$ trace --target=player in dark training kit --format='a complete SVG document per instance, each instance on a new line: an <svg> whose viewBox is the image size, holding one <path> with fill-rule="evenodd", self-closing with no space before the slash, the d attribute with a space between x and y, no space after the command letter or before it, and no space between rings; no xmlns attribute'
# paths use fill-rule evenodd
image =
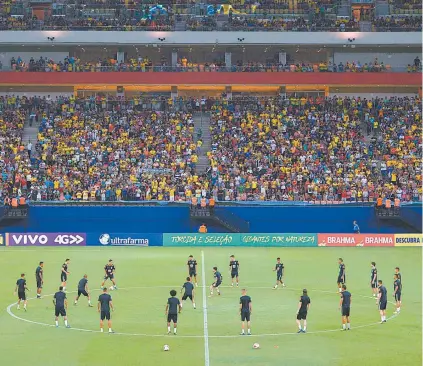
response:
<svg viewBox="0 0 423 366"><path fill-rule="evenodd" d="M402 279L400 271L400 269L401 268L397 267L395 269L395 274L399 275L398 276L399 281L400 279L401 285L402 287Z"/></svg>
<svg viewBox="0 0 423 366"><path fill-rule="evenodd" d="M100 314L100 331L103 332L103 323L106 318L108 322L108 332L110 333L114 333L112 329L111 312L112 311L114 311L114 308L111 295L107 293L107 287L103 287L103 293L99 296L98 301L98 311Z"/></svg>
<svg viewBox="0 0 423 366"><path fill-rule="evenodd" d="M281 264L281 260L278 256L277 261L277 262L273 271L276 271L277 277L275 287L274 285L273 289L277 289L279 284L281 284L284 288L285 286L285 285L283 281L283 276L284 266L282 262Z"/></svg>
<svg viewBox="0 0 423 366"><path fill-rule="evenodd" d="M55 324L57 328L59 325L58 321L59 315L63 317L66 328L70 328L70 325L68 324L66 311L68 306L66 295L63 290L64 290L63 286L59 286L59 291L55 293L53 300L53 304L55 305Z"/></svg>
<svg viewBox="0 0 423 366"><path fill-rule="evenodd" d="M376 264L375 262L371 262L371 278L370 285L373 293L373 297L377 297L377 291L378 293L377 286L378 288L377 277L377 271Z"/></svg>
<svg viewBox="0 0 423 366"><path fill-rule="evenodd" d="M350 308L352 300L352 296L350 292L346 290L348 289L344 283L341 288L341 297L339 306L341 311L342 317L342 329L345 330L349 330L351 329L350 322Z"/></svg>
<svg viewBox="0 0 423 366"><path fill-rule="evenodd" d="M242 289L242 296L240 297L239 308L241 318L242 328L241 335L245 335L245 322L247 322L247 334L251 336L251 319L250 321L252 310L252 302L251 297L247 295L247 293L246 289Z"/></svg>
<svg viewBox="0 0 423 366"><path fill-rule="evenodd" d="M399 314L400 313L401 301L401 292L402 288L401 281L398 274L394 274L394 296L396 303L396 308L395 313Z"/></svg>
<svg viewBox="0 0 423 366"><path fill-rule="evenodd" d="M197 262L193 257L191 254L188 259L187 264L189 275L191 282L192 282L194 278L195 285L197 287L198 287L197 280Z"/></svg>
<svg viewBox="0 0 423 366"><path fill-rule="evenodd" d="M101 285L101 288L102 290L106 281L106 280L110 280L113 284L113 288L116 290L117 288L115 280L115 267L112 259L109 259L108 263L104 266L105 275Z"/></svg>
<svg viewBox="0 0 423 366"><path fill-rule="evenodd" d="M36 279L37 293L37 299L40 299L41 297L42 288L43 284L43 270L44 262L40 261L42 262L39 262L39 266L36 269L35 275Z"/></svg>
<svg viewBox="0 0 423 366"><path fill-rule="evenodd" d="M165 313L167 316L167 326L168 334L172 333L171 332L171 322L173 322L174 328L174 333L176 336L177 332L177 325L178 313L181 313L182 307L182 306L178 298L175 297L177 293L174 289L170 291L170 296L171 296L168 300L166 306Z"/></svg>
<svg viewBox="0 0 423 366"><path fill-rule="evenodd" d="M231 274L232 284L232 288L234 285L234 278L236 281L236 285L238 288L239 284L239 261L235 259L235 257L236 256L232 255L230 257L229 269Z"/></svg>
<svg viewBox="0 0 423 366"><path fill-rule="evenodd" d="M210 297L213 296L213 289L215 288L217 291L218 295L222 294L220 292L219 286L221 285L222 281L222 276L220 272L218 271L217 267L213 267L213 270L215 281L210 287Z"/></svg>
<svg viewBox="0 0 423 366"><path fill-rule="evenodd" d="M195 309L196 309L194 293L194 286L191 281L191 277L187 277L185 282L182 287L181 292L181 294L183 290L185 290L183 296L182 295L182 300L181 307L183 306L183 302L189 298L192 302L194 310Z"/></svg>
<svg viewBox="0 0 423 366"><path fill-rule="evenodd" d="M26 284L25 274L22 273L20 278L17 280L14 293L16 296L16 292L18 295L17 310L20 310L20 304L22 300L24 303L24 310L27 311L27 306L26 291L29 291Z"/></svg>
<svg viewBox="0 0 423 366"><path fill-rule="evenodd" d="M63 287L63 291L66 291L67 278L70 273L68 270L68 266L70 261L70 259L66 259L64 264L62 265L61 272L61 286Z"/></svg>
<svg viewBox="0 0 423 366"><path fill-rule="evenodd" d="M303 289L303 293L299 300L297 312L297 320L296 320L298 327L299 328L298 333L306 333L307 323L307 315L310 307L311 301L307 293L307 289ZM303 327L301 327L301 320L303 320Z"/></svg>
<svg viewBox="0 0 423 366"><path fill-rule="evenodd" d="M382 280L378 280L378 287L379 291L378 295L379 309L381 317L381 323L386 323L386 318L387 298L387 290L385 286L383 284Z"/></svg>
<svg viewBox="0 0 423 366"><path fill-rule="evenodd" d="M338 290L340 292L342 292L342 284L343 286L346 282L345 264L343 263L343 259L341 258L338 259L339 268L338 279L337 278Z"/></svg>
<svg viewBox="0 0 423 366"><path fill-rule="evenodd" d="M85 274L78 284L78 291L77 296L75 300L74 305L77 305L77 303L81 295L82 295L88 298L88 306L91 307L92 307L89 290L88 287L87 282L88 284L87 275Z"/></svg>

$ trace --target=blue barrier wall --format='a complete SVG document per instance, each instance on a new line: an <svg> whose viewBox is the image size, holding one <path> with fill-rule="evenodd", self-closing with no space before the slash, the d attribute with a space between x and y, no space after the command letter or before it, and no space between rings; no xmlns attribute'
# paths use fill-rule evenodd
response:
<svg viewBox="0 0 423 366"><path fill-rule="evenodd" d="M11 226L1 227L0 232L47 232L144 233L160 233L164 232L183 233L197 231L198 223L192 222L189 217L189 208L185 206L176 207L164 206L133 206L129 207L121 206L85 207L33 206L27 219ZM382 223L377 220L372 207L363 207L343 206L333 207L311 206L233 206L225 208L243 219L250 222L250 232L259 233L290 232L313 233L351 233L353 228L352 222L357 219L362 232L385 233L402 233L408 231L388 223ZM401 208L406 216L421 224L422 210L421 204ZM222 232L221 228L209 226L209 232Z"/></svg>

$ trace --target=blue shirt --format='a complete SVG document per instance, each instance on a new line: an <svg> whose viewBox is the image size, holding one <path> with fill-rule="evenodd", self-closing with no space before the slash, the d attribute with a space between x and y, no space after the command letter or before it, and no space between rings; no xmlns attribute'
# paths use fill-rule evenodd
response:
<svg viewBox="0 0 423 366"><path fill-rule="evenodd" d="M386 302L387 300L387 290L385 286L381 285L380 287L379 285L380 302L383 303L381 302Z"/></svg>
<svg viewBox="0 0 423 366"><path fill-rule="evenodd" d="M221 273L218 271L216 271L214 275L214 278L215 276L217 282L220 281L221 281Z"/></svg>
<svg viewBox="0 0 423 366"><path fill-rule="evenodd" d="M66 295L64 292L60 291L55 293L54 298L56 301L56 308L60 308L64 307L65 303Z"/></svg>
<svg viewBox="0 0 423 366"><path fill-rule="evenodd" d="M351 293L348 291L345 291L341 292L342 302L342 306L345 307L350 307L351 301Z"/></svg>

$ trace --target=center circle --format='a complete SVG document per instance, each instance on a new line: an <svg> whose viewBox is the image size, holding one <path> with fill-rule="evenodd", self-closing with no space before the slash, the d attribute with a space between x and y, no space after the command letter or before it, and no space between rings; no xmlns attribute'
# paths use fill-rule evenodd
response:
<svg viewBox="0 0 423 366"><path fill-rule="evenodd" d="M12 312L12 307L18 303L14 302L6 308L7 313L12 317L18 320L26 322L31 324L48 327L54 327L56 325L23 318L18 316ZM124 332L115 332L113 335L143 337L170 337L166 334L151 334ZM136 287L126 287L120 288L115 291L123 291L141 289L164 288L168 289L177 286L138 286ZM297 332L283 332L279 333L272 333L254 334L254 337L273 337L291 335L297 335ZM336 332L341 330L339 327L335 329L326 329L315 331L308 331L307 334L316 334ZM100 333L100 330L87 329L75 327L71 327L69 330L91 333ZM233 335L209 335L208 338L239 338L243 336L235 334ZM354 330L378 325L381 322L373 322L373 323L357 325L353 327ZM204 338L204 335L178 335L178 338ZM312 289L310 291L326 294L336 294L335 291ZM286 287L277 291L295 291L299 293L303 289L298 289ZM249 289L271 289L267 286L248 286ZM374 297L357 294L353 295L363 298L370 299L374 301ZM389 320L394 320L399 314L395 314L386 319ZM90 292L99 292L101 289L91 289ZM78 291L67 291L66 294L73 294ZM55 294L49 294L47 295L43 295L43 297L51 297ZM232 286L222 286L222 288L229 288ZM37 298L28 298L28 300L34 300ZM391 301L387 301L391 304L396 304ZM84 300L82 297L79 301ZM207 286L205 290L207 292ZM203 311L200 308L198 310Z"/></svg>

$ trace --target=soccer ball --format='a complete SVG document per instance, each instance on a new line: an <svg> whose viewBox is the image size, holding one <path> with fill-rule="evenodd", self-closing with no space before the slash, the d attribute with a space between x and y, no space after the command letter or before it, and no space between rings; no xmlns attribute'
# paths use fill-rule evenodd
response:
<svg viewBox="0 0 423 366"><path fill-rule="evenodd" d="M110 286L109 290L113 291L114 289L114 287L112 286Z"/></svg>
<svg viewBox="0 0 423 366"><path fill-rule="evenodd" d="M253 346L254 349L259 349L260 347L259 343L254 343Z"/></svg>
<svg viewBox="0 0 423 366"><path fill-rule="evenodd" d="M164 345L163 348L164 351L169 351L170 349L169 345Z"/></svg>

